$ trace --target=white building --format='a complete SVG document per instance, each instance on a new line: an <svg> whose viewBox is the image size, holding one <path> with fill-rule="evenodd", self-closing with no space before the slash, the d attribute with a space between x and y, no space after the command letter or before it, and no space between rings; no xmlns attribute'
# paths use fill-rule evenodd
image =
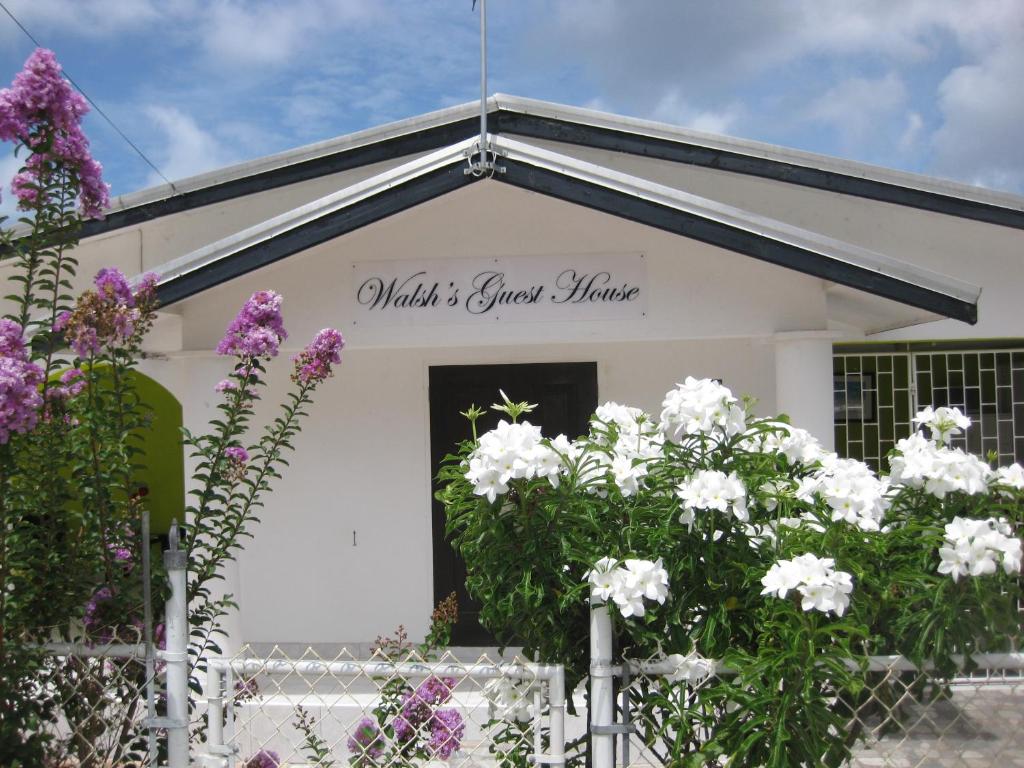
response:
<svg viewBox="0 0 1024 768"><path fill-rule="evenodd" d="M783 412L828 441L837 415L840 450L877 458L907 428L914 397L960 403L982 423L980 448L998 450L1002 462L1024 459L1024 198L816 155L500 94L489 100L489 135L500 171L480 177L465 173L478 136L478 103L444 110L120 198L106 221L90 223L78 252L83 280L102 265L159 273L163 308L151 345L162 354L144 369L179 397L187 427L199 431L214 412L214 387L231 365L213 350L236 311L255 289L282 292L292 355L323 326L340 327L349 342L338 375L322 387L285 478L278 485L228 582L242 607L231 628L233 642L326 644L366 642L401 623L421 635L435 600L459 583L458 567L439 535L440 511L432 507L431 479L438 458L453 447L466 405L493 403L500 385L514 398L541 401L534 419L550 432L579 430L594 404L612 399L658 411L663 393L685 375L721 378L735 393L755 396L760 414ZM291 366L279 359L265 403L284 391ZM466 629L462 643L484 642Z"/></svg>

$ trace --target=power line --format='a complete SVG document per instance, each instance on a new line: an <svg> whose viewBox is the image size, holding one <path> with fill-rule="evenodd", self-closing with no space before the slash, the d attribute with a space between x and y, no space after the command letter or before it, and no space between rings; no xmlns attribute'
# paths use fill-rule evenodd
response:
<svg viewBox="0 0 1024 768"><path fill-rule="evenodd" d="M177 193L176 187L145 154L114 122L74 79L67 70L63 69L62 74L82 95L92 107L114 130L144 161L162 179ZM0 7L26 36L38 47L44 47L37 39L14 15L1 0Z"/></svg>

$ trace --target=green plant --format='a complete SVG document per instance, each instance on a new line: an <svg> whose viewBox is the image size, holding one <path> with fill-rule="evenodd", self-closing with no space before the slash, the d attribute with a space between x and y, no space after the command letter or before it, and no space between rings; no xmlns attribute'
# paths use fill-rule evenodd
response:
<svg viewBox="0 0 1024 768"><path fill-rule="evenodd" d="M867 673L860 670L867 654L899 653L948 675L955 667L953 655L1003 648L1020 629L1017 599L1024 472L1017 466L997 471L943 442L964 418L949 408L922 412L917 420L932 431L933 441L917 433L892 452L890 477L879 479L862 463L840 459L784 420L757 418L722 385L689 379L667 394L660 418L612 402L597 409L588 434L576 440L542 438L539 428L516 419L524 410L507 400L496 406L511 418L496 429L460 446L440 470L449 533L468 564L467 590L482 602L481 622L501 640L522 643L525 653L565 665L569 690L588 674L589 603L605 602L611 607L616 655L621 659L677 658L718 660L732 675L640 681L637 713L652 747L670 764L701 765L722 758L737 766L839 765L849 756L849 713L835 701L861 701Z"/></svg>

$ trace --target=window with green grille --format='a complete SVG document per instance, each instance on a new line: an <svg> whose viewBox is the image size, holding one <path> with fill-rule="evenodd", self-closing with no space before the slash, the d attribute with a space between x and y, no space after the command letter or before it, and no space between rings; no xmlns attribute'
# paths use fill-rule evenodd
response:
<svg viewBox="0 0 1024 768"><path fill-rule="evenodd" d="M986 458L994 452L1000 465L1024 461L1024 346L1024 342L1019 349L908 349L904 351L877 351L837 346L833 357L836 449L840 455L863 460L876 469L887 470L885 457L898 440L911 434L913 414L926 405L957 407L972 418L972 428L952 441L954 445Z"/></svg>

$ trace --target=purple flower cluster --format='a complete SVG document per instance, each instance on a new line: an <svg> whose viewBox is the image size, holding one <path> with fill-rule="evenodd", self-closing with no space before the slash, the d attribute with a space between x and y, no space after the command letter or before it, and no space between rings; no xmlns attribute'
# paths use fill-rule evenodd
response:
<svg viewBox="0 0 1024 768"><path fill-rule="evenodd" d="M460 713L454 709L437 709L430 723L431 736L427 747L432 756L438 759L447 760L459 749L465 730L465 723Z"/></svg>
<svg viewBox="0 0 1024 768"><path fill-rule="evenodd" d="M23 208L30 207L36 200L38 187L47 169L55 165L71 169L78 177L80 210L83 216L101 219L103 210L109 206L109 187L101 180L102 167L89 153L89 143L81 129L81 121L89 109L86 102L61 75L61 67L52 51L38 47L30 56L10 87L0 91L0 140L24 142L32 152L27 161L25 169L12 180L12 190Z"/></svg>
<svg viewBox="0 0 1024 768"><path fill-rule="evenodd" d="M106 642L110 640L111 636L108 631L97 633L106 624L103 615L105 605L113 599L114 594L110 586L103 586L96 590L86 605L83 620L83 625L87 633L91 635L96 635L101 642Z"/></svg>
<svg viewBox="0 0 1024 768"><path fill-rule="evenodd" d="M58 384L53 384L47 389L46 394L49 403L66 401L78 395L85 389L87 382L84 371L78 368L71 368L61 375Z"/></svg>
<svg viewBox="0 0 1024 768"><path fill-rule="evenodd" d="M246 450L239 446L229 446L224 451L225 456L231 463L243 465L248 462L249 456Z"/></svg>
<svg viewBox="0 0 1024 768"><path fill-rule="evenodd" d="M24 433L33 429L38 422L42 398L39 388L44 378L44 372L39 366L29 361L23 338L23 329L18 323L4 318L0 323L0 444L5 444L9 441L11 433Z"/></svg>
<svg viewBox="0 0 1024 768"><path fill-rule="evenodd" d="M104 268L99 271L94 280L95 290L81 294L73 311L62 313L57 319L53 330L64 333L68 344L81 359L99 353L103 346L115 346L126 343L134 336L140 322L151 309L156 299L155 289L156 277L150 273L142 276L136 289L132 291L124 274L116 268Z"/></svg>
<svg viewBox="0 0 1024 768"><path fill-rule="evenodd" d="M245 762L244 768L278 768L281 764L279 755L275 751L267 749L262 749L256 753Z"/></svg>
<svg viewBox="0 0 1024 768"><path fill-rule="evenodd" d="M345 343L341 333L337 329L327 328L317 333L312 342L300 353L294 359L295 369L292 379L302 384L314 384L322 381L331 375L332 365L340 364L341 360L340 353Z"/></svg>
<svg viewBox="0 0 1024 768"><path fill-rule="evenodd" d="M280 342L287 338L280 309L283 298L274 291L258 291L251 296L228 327L224 337L217 346L217 353L223 355L232 355L242 358L270 358L277 355Z"/></svg>
<svg viewBox="0 0 1024 768"><path fill-rule="evenodd" d="M377 722L372 717L363 717L358 723L347 742L348 749L355 757L356 764L360 764L365 760L376 761L384 754L384 737Z"/></svg>
<svg viewBox="0 0 1024 768"><path fill-rule="evenodd" d="M394 719L394 736L400 741L405 742L413 738L420 727L426 725L432 728L432 723L435 713L435 707L448 701L456 682L453 677L440 678L430 675L415 689L403 694L401 713Z"/></svg>

